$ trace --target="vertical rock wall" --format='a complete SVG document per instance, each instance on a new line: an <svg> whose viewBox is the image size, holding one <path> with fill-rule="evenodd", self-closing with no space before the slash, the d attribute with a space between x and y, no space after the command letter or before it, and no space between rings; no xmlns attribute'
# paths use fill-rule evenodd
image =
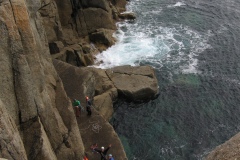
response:
<svg viewBox="0 0 240 160"><path fill-rule="evenodd" d="M43 21L40 15L39 10L46 1L34 0L0 0L0 33L1 37L0 42L0 78L1 82L0 102L0 157L10 159L81 159L83 155L84 149L71 103L64 90L62 83L55 70L52 64L52 60L49 54L47 37L43 25Z"/></svg>
<svg viewBox="0 0 240 160"><path fill-rule="evenodd" d="M100 28L111 29L116 29L116 27L112 17L112 10L110 9L109 2L108 0L56 0L55 1L57 5L60 19L60 23L62 24L65 38L68 39L70 34L71 38L73 36L79 37L86 36L91 33Z"/></svg>

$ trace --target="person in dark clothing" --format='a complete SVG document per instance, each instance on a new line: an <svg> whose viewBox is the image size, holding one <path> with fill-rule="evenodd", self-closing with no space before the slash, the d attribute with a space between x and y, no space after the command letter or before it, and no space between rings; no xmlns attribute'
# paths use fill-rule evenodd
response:
<svg viewBox="0 0 240 160"><path fill-rule="evenodd" d="M96 142L95 144L91 145L91 148L92 152L97 152L95 150L98 146Z"/></svg>
<svg viewBox="0 0 240 160"><path fill-rule="evenodd" d="M106 149L103 147L101 147L101 150L100 150L96 148L94 148L94 151L98 152L101 156L101 160L107 160L106 156L108 151L111 147L111 143Z"/></svg>
<svg viewBox="0 0 240 160"><path fill-rule="evenodd" d="M91 116L92 113L91 108L92 104L90 99L88 99L90 98L86 96L86 110L88 114L87 115Z"/></svg>

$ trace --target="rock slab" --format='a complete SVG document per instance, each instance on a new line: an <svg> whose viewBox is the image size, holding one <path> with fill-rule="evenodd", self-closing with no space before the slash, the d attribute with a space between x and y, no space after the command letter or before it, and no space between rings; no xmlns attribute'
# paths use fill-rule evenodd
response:
<svg viewBox="0 0 240 160"><path fill-rule="evenodd" d="M215 148L206 158L206 160L239 160L240 158L240 133L238 133L229 140L223 144Z"/></svg>
<svg viewBox="0 0 240 160"><path fill-rule="evenodd" d="M153 68L149 66L140 66L136 67L128 66L120 66L110 69L109 68L106 72L111 80L112 80L115 86L118 90L118 93L125 98L132 101L137 102L141 102L156 98L156 97L159 93L158 83L156 78L155 73Z"/></svg>
<svg viewBox="0 0 240 160"><path fill-rule="evenodd" d="M79 129L86 150L84 151L87 153L90 160L100 159L100 155L91 151L90 146L95 143L98 143L99 147L104 146L106 147L110 144L112 144L112 148L107 152L112 154L120 160L126 160L127 158L124 149L120 140L113 127L109 123L108 121L112 115L113 111L112 103L112 99L116 98L117 94L116 92L116 88L113 88L111 83L106 75L104 70L87 67L76 67L64 62L58 60L54 60L54 65L63 82L65 88L68 96L72 99L76 99L80 100L83 107L86 107L85 95L92 99L96 92L96 89L98 95L94 97L94 107L92 107L92 115L88 117L86 111L81 112L81 116L77 118Z"/></svg>

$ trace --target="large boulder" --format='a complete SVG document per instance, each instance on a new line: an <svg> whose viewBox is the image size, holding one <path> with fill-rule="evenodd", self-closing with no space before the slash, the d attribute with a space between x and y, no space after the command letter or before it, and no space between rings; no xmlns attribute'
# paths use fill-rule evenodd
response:
<svg viewBox="0 0 240 160"><path fill-rule="evenodd" d="M115 25L110 13L105 11L105 10L98 8L88 8L83 10L84 19L87 27L88 33L91 33L96 31L96 29L103 28L107 29L116 30L116 25Z"/></svg>
<svg viewBox="0 0 240 160"><path fill-rule="evenodd" d="M108 1L104 0L81 0L82 7L85 8L91 8L89 7L96 8L100 8L106 11L110 11L108 10L110 9Z"/></svg>
<svg viewBox="0 0 240 160"><path fill-rule="evenodd" d="M102 44L108 46L108 47L113 45L115 42L115 38L112 36L115 31L114 30L110 30L101 28L102 29L97 29L95 32L91 33L89 37L91 41L97 44Z"/></svg>
<svg viewBox="0 0 240 160"><path fill-rule="evenodd" d="M85 66L92 65L94 62L94 56L93 56L96 51L96 50L89 47L91 45L89 45L78 43L64 47L62 41L58 42L49 43L50 52L53 59L57 59L68 63L75 66Z"/></svg>
<svg viewBox="0 0 240 160"><path fill-rule="evenodd" d="M223 144L217 147L212 151L210 153L206 158L206 160L236 160L240 159L240 146L239 148L240 140L240 133L237 134L229 140Z"/></svg>
<svg viewBox="0 0 240 160"><path fill-rule="evenodd" d="M121 66L106 70L109 77L113 82L115 86L118 90L118 93L125 98L132 101L138 102L147 101L154 98L158 95L159 91L158 84L155 74L154 70L152 67L148 66L141 66L137 67L127 66Z"/></svg>
<svg viewBox="0 0 240 160"><path fill-rule="evenodd" d="M115 99L116 101L118 94L117 89L115 88L113 88L109 90L100 95L95 96L94 99L94 106L104 118L105 119L108 121L111 119L114 112L113 107L113 103Z"/></svg>
<svg viewBox="0 0 240 160"><path fill-rule="evenodd" d="M119 17L119 18L123 19L132 20L136 19L136 17L134 13L131 12L127 13L129 12L125 12L123 13L122 13L118 15Z"/></svg>
<svg viewBox="0 0 240 160"><path fill-rule="evenodd" d="M109 78L105 70L96 68L91 68L91 69L94 74L96 81L95 90L94 105L95 107L99 112L106 120L110 120L111 116L112 118L113 110L113 103L117 100L118 96L118 93L116 88L113 83Z"/></svg>

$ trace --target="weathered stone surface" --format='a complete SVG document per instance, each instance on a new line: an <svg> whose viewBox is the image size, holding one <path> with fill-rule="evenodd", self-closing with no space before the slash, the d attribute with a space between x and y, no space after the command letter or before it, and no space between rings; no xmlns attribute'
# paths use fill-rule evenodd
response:
<svg viewBox="0 0 240 160"><path fill-rule="evenodd" d="M78 99L83 103L81 104L85 105L85 96L88 96L92 98L94 97L94 103L93 101L94 106L105 119L108 120L110 119L113 113L113 102L117 99L118 93L117 95L117 90L107 76L105 72L105 70L94 68L78 68L65 63L54 60L54 64L64 84L65 89L69 97L73 97L73 99Z"/></svg>
<svg viewBox="0 0 240 160"><path fill-rule="evenodd" d="M59 13L60 22L63 27L68 27L69 25L69 21L70 23L72 22L72 18L73 8L76 9L77 9L77 5L75 6L73 6L69 0L53 0L56 2ZM72 0L74 1L76 0Z"/></svg>
<svg viewBox="0 0 240 160"><path fill-rule="evenodd" d="M65 47L67 48L65 48L59 53L57 53L50 56L54 59L56 59L66 62L66 51L70 48ZM71 48L70 50L72 51Z"/></svg>
<svg viewBox="0 0 240 160"><path fill-rule="evenodd" d="M8 124L1 127L0 132L4 137L4 141L0 141L0 146L8 147L0 150L1 157L11 159L45 159L81 159L84 153L84 148L80 134L71 104L63 88L62 83L53 66L48 47L48 43L40 14L38 10L41 6L42 1L38 0L33 1L17 0L13 1L5 0L0 7L0 33L4 36L0 40L0 58L1 64L0 68L1 86L1 90L7 91L0 95L0 101L5 105L0 105L1 110L4 106L7 111L3 110L9 117L4 114L0 114L1 122ZM7 136L4 135L11 134Z"/></svg>
<svg viewBox="0 0 240 160"><path fill-rule="evenodd" d="M62 27L60 22L59 15L56 3L52 0L43 0L41 6L39 10L39 14L40 13L42 17L42 21L45 29L47 33L46 36L47 34L48 41L49 43L60 40L63 38Z"/></svg>
<svg viewBox="0 0 240 160"><path fill-rule="evenodd" d="M98 142L97 143L102 146L102 145L106 146L112 143L112 148L110 149L111 153L117 157L122 160L126 160L127 158L120 140L111 125L103 118L101 113L95 110L95 108L96 102L103 102L102 104L109 104L102 101L98 101L101 97L94 97L94 106L92 109L92 113L91 117L87 116L87 112L82 112L79 118L77 118L81 134L85 147L88 148L94 143ZM96 81L100 78L95 79L96 70L100 70L101 69L88 68L90 67L85 68L81 68L75 67L63 62L54 59L54 64L59 74L62 79L64 86L68 95L71 99L79 99L82 106L86 106L85 96L89 96L92 99L94 95L96 85L99 85L100 82ZM107 99L118 94L113 89L107 90L110 91L105 93L102 88L103 95L101 96L105 97L105 100L110 101L112 100ZM90 149L86 149L86 153L88 153L88 159L99 159L101 155L93 153ZM107 109L105 105L103 109L106 112L102 113L107 116L112 114L112 104ZM101 72L104 75L105 70ZM97 99L95 102L95 98Z"/></svg>
<svg viewBox="0 0 240 160"><path fill-rule="evenodd" d="M82 1L81 5L82 3L82 7L87 8L91 8L89 7L96 8L100 8L108 12L110 9L108 1L104 0L80 0Z"/></svg>
<svg viewBox="0 0 240 160"><path fill-rule="evenodd" d="M90 51L90 53L86 54L85 55L82 49L81 45L77 44L76 44L74 45L73 45L63 48L61 52L52 55L53 60L54 59L57 59L75 66L86 66L94 64L94 55L93 57L94 52Z"/></svg>
<svg viewBox="0 0 240 160"><path fill-rule="evenodd" d="M84 63L85 62L84 59L83 60L84 62L81 62L80 56L81 58L81 53L83 53L82 48L79 44L73 44L75 45L68 46L66 49L66 61L64 61L75 66L83 66Z"/></svg>
<svg viewBox="0 0 240 160"><path fill-rule="evenodd" d="M122 12L126 10L125 7L127 3L127 1L125 0L110 0L112 4L116 7L117 7L118 11L118 12Z"/></svg>
<svg viewBox="0 0 240 160"><path fill-rule="evenodd" d="M73 98L74 99L79 99L82 103L84 106L85 102L85 96L93 97L95 93L95 88L94 90L95 84L95 78L92 71L91 73L88 68L81 67L81 68L73 66L63 62L57 60L53 60L53 63L55 67L63 82L65 90L68 96Z"/></svg>
<svg viewBox="0 0 240 160"><path fill-rule="evenodd" d="M95 29L103 28L107 29L116 30L116 27L114 23L112 17L111 19L111 14L110 14L104 10L99 8L86 8L88 9L84 9L83 12L85 21L88 31L88 33L92 33L93 32L97 30ZM93 20L94 18L94 22Z"/></svg>
<svg viewBox="0 0 240 160"><path fill-rule="evenodd" d="M113 82L115 86L118 90L118 93L123 96L123 97L133 101L141 102L142 101L146 101L155 98L158 94L159 92L157 80L155 76L155 73L153 68L149 66L141 66L137 67L125 66L120 66L107 70L107 73L109 77Z"/></svg>
<svg viewBox="0 0 240 160"><path fill-rule="evenodd" d="M0 157L3 157L9 159L14 159L27 160L27 157L26 152L24 148L24 145L20 136L20 134L14 121L11 117L7 110L5 109L9 107L1 101L2 97L0 100L0 143Z"/></svg>
<svg viewBox="0 0 240 160"><path fill-rule="evenodd" d="M55 0L58 9L60 21L62 26L63 36L68 42L74 37L82 36L86 36L90 33L99 28L114 29L116 29L116 27L114 23L113 24L112 14L111 10L109 6L109 2L106 0L83 0L79 1L75 0L71 1L71 3L67 0Z"/></svg>
<svg viewBox="0 0 240 160"><path fill-rule="evenodd" d="M94 63L94 58L92 54L81 54L80 58L83 65L86 66L93 65Z"/></svg>
<svg viewBox="0 0 240 160"><path fill-rule="evenodd" d="M104 118L105 119L108 121L111 119L114 111L113 108L113 103L115 99L116 101L118 94L117 89L115 88L113 88L109 90L100 95L94 97L94 104L95 104L94 106Z"/></svg>
<svg viewBox="0 0 240 160"><path fill-rule="evenodd" d="M89 53L91 53L92 48L89 44L86 44L82 45L83 52L86 54Z"/></svg>
<svg viewBox="0 0 240 160"><path fill-rule="evenodd" d="M62 42L61 41L57 41L55 42L49 43L50 54L53 54L60 53L61 50L63 50L64 46Z"/></svg>
<svg viewBox="0 0 240 160"><path fill-rule="evenodd" d="M66 61L72 56L76 56L75 59L79 58L81 63L88 65L93 63L92 48L82 50L81 45L72 45L79 42L79 36L86 36L97 29L101 28L114 30L116 27L112 18L112 12L107 1L102 0L96 1L85 1L89 6L84 9L77 0L70 1L68 0L6 0L0 2L0 33L2 37L0 40L0 81L1 79L0 87L2 92L0 92L0 112L3 111L0 115L1 126L0 131L1 138L0 143L1 148L0 153L0 157L10 159L70 159L68 160L82 159L85 149L82 141L82 137L95 137L94 134L90 136L86 133L81 137L78 126L70 100L66 94L61 80L55 70L53 66L48 44L56 44L51 51L53 57ZM106 136L98 142L103 143L109 143L110 139L116 150L114 153L119 159L127 159L120 141L116 134L108 122L103 119L109 119L113 111L112 103L117 96L116 88L110 87L104 83L102 86L102 90L98 89L99 94L95 101L99 103L96 107L105 117L101 117L93 108L93 115L100 116L104 131L100 134ZM83 71L78 78L77 84L84 74L86 81L81 85L82 93L91 97L94 96L95 89L92 78L95 73L91 69L90 73ZM72 94L70 98L78 97L78 89L70 86L67 92ZM68 74L70 82L75 74L76 69ZM85 147L89 148L89 143L94 143L91 141L86 141ZM80 117L85 119L86 123L88 117ZM72 51L69 55L65 51ZM88 38L85 39L89 43Z"/></svg>
<svg viewBox="0 0 240 160"><path fill-rule="evenodd" d="M124 12L126 13L122 13L118 15L120 17L118 18L125 19L132 20L136 19L136 17L134 13L130 13Z"/></svg>
<svg viewBox="0 0 240 160"><path fill-rule="evenodd" d="M63 60L63 61L75 66L78 66L77 62L76 58L77 60L77 55L75 53L73 49L67 47L66 49L65 47L65 52L66 56L63 56L67 58Z"/></svg>
<svg viewBox="0 0 240 160"><path fill-rule="evenodd" d="M115 88L114 83L111 81L106 73L106 70L95 68L90 68L91 70L94 74L97 84L96 82L95 89L95 95L100 95L107 91L113 89L111 88Z"/></svg>
<svg viewBox="0 0 240 160"><path fill-rule="evenodd" d="M13 119L17 126L19 123L19 117L18 119L19 111L17 101L14 88L14 83L13 78L14 80L14 74L12 71L13 68L12 63L13 63L11 53L11 49L14 50L14 46L11 47L9 43L11 38L14 38L9 36L10 34L14 35L14 28L16 29L16 26L13 21L11 21L13 18L13 14L10 12L6 12L6 9L11 8L8 2L3 3L8 7L4 8L0 6L0 13L1 17L0 18L0 35L2 35L0 39L0 64L1 62L0 71L0 82L1 80L0 86L1 90L0 94L0 98L2 102L8 107L6 108L9 113L9 114ZM4 21L9 17L9 21ZM7 28L12 27L13 29L9 29ZM19 44L15 44L16 46Z"/></svg>
<svg viewBox="0 0 240 160"><path fill-rule="evenodd" d="M28 155L28 159L39 159L37 160L45 159L50 159L57 160L57 158L52 148L48 138L40 121L39 117L36 117L26 123L25 122L22 126L23 133L25 138L23 139L25 147L27 153L31 153Z"/></svg>
<svg viewBox="0 0 240 160"><path fill-rule="evenodd" d="M106 120L110 120L111 116L112 118L113 110L113 103L117 100L118 96L118 92L113 83L109 78L106 73L106 71L102 69L92 68L91 68L96 80L95 90L94 105L95 107L99 112Z"/></svg>
<svg viewBox="0 0 240 160"><path fill-rule="evenodd" d="M109 149L108 154L110 153L114 155L115 159L122 160L127 160L127 157L124 151L124 149L120 140L113 127L94 109L91 117L89 117L85 114L81 115L79 119L78 118L79 127L82 137L84 141L85 148L89 148L92 144L97 143L99 149L101 146L108 147L110 143L113 146ZM86 150L86 154L87 153L90 160L101 160L100 155L96 153L89 149L90 150ZM83 122L85 123L80 123Z"/></svg>
<svg viewBox="0 0 240 160"><path fill-rule="evenodd" d="M96 32L91 33L89 37L92 42L97 43L103 44L107 46L112 46L115 42L115 38L112 36L115 31L113 30L103 29L104 28L100 29L97 29Z"/></svg>
<svg viewBox="0 0 240 160"><path fill-rule="evenodd" d="M78 1L76 0L70 1L62 0L64 1L54 0L43 0L39 11L41 14L43 20L43 24L46 31L50 50L51 54L57 54L52 56L53 57L64 61L69 60L68 63L79 66L85 66L93 64L93 52L97 51L89 51L92 53L89 55L83 55L81 51L74 49L74 54L67 49L61 49L61 45L56 42L63 42L65 47L73 48L69 46L79 43L80 39L92 33L91 37L91 41L98 44L97 46L98 52L104 50L108 47L115 43L115 39L111 36L116 28L114 21L112 17L112 10L109 6L109 1L105 0L87 0ZM85 46L84 50L84 53L89 53ZM88 38L85 38L86 42L90 43ZM72 57L78 57L73 61L72 62ZM74 61L79 61L78 63L74 62ZM99 29L99 31L95 31Z"/></svg>
<svg viewBox="0 0 240 160"><path fill-rule="evenodd" d="M217 147L211 152L210 153L206 158L206 160L236 160L240 159L240 133L238 133L229 140L223 144Z"/></svg>
<svg viewBox="0 0 240 160"><path fill-rule="evenodd" d="M116 157L121 160L126 160L127 158L120 140L117 135L112 126L106 121L106 117L102 117L102 114L95 109L95 106L98 106L100 111L102 110L104 115L108 116L112 114L112 104L110 104L110 98L114 98L117 94L116 89L109 87L109 79L100 80L101 75L106 78L107 78L106 74L104 70L87 67L75 67L66 63L56 60L53 61L53 62L63 82L65 88L68 95L71 99L79 99L82 106L86 106L85 96L89 96L91 99L95 94L95 90L96 86L103 89L98 89L101 94L95 97L92 110L92 115L88 117L86 112L82 112L79 118L77 118L78 123L82 138L86 149L85 151L88 155L88 158L92 160L100 159L100 155L92 152L89 148L91 145L97 142L99 147L104 146L106 147L110 144L112 144L112 148L108 151ZM105 87L100 87L103 81ZM108 104L105 106L99 106L98 102L101 105Z"/></svg>

